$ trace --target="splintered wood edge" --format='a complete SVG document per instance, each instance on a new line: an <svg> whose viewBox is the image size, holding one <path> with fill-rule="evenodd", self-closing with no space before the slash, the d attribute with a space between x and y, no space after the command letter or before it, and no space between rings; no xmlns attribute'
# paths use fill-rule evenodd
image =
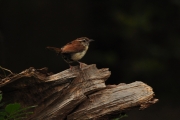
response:
<svg viewBox="0 0 180 120"><path fill-rule="evenodd" d="M61 84L69 82L69 79L72 79L78 76L80 69L78 66L73 66L72 69L72 71L69 69L63 71L49 76L45 76L45 74L38 72L36 71L38 70L32 67L30 67L30 68L23 71L18 74L15 74L15 75L11 77L7 77L3 79L1 79L0 83L0 87L2 87L19 79L25 77L33 77L38 78L36 79L40 82L56 82L56 84ZM98 69L99 72L104 72L104 74L107 74L107 78L109 77L111 73L108 68L101 68L103 69ZM95 64L89 65L84 64L83 67L84 67L83 70L85 70L89 68L90 66L92 69L95 68L97 69Z"/></svg>
<svg viewBox="0 0 180 120"><path fill-rule="evenodd" d="M87 98L87 95L91 93L105 88L106 86L104 82L110 75L110 71L109 73L108 69L104 69L98 70L95 65L88 65L87 67L83 67L83 70L79 70L77 74L78 75L70 73L68 69L68 71L64 71L55 75L48 77L48 79L54 80L50 82L57 82L62 80L58 78L60 78L65 79L63 78L70 79L69 77L65 77L61 75L62 73L66 75L69 74L65 72L69 72L71 77L71 75L77 75L73 77L76 77L70 84L67 88L63 90L63 94L60 95L57 99L47 106L46 107L44 110L40 111L32 116L34 120L35 119L53 119L53 115L59 117L55 119L62 119L67 116L69 112L70 112Z"/></svg>
<svg viewBox="0 0 180 120"><path fill-rule="evenodd" d="M136 107L140 107L139 109L141 110L146 108L153 104L154 104L159 100L154 98L154 92L153 92L151 87L147 85L142 82L137 81L129 84L109 85L105 88L105 86L99 89L96 89L97 92L93 93L93 94L88 91L95 88L91 87L87 91L87 93L83 94L86 96L80 96L80 99L76 101L78 103L77 104L72 102L69 104L74 106L79 105L79 104L81 105L77 108L74 110L73 108L73 112L68 115L67 119L70 120L74 120L78 119L79 120L90 119L99 118L107 115L112 114L115 112L120 112L126 109ZM49 84L52 83L56 85L62 85L66 83L70 83L69 79L73 79L76 78L79 74L80 70L78 66L74 66L72 71L69 69L66 70L56 74L50 76L46 76L46 75L37 71L36 69L32 68L32 67L20 73L8 78L2 79L0 82L0 87L2 87L19 79L25 77L35 77L38 82L47 83ZM101 68L103 69L98 69L98 71L102 74L95 77L91 76L91 80L96 79L94 80L102 79L102 76L104 81L107 80L111 73L108 68ZM86 71L88 69L93 70L93 69L97 70L96 65L95 64L89 65L85 65L84 63L82 71ZM57 115L62 112L58 111L60 112L54 113ZM87 94L89 96L86 98ZM83 101L85 101L81 104L80 104Z"/></svg>
<svg viewBox="0 0 180 120"><path fill-rule="evenodd" d="M93 94L89 95L89 99L88 99L84 102L72 113L66 118L69 120L79 120L90 119L101 118L104 116L119 112L121 112L124 110L129 108L140 107L140 109L145 108L147 108L149 105L154 104L158 101L158 99L154 99L154 93L151 87L142 82L138 81L128 84L122 84L106 89L99 91Z"/></svg>
<svg viewBox="0 0 180 120"><path fill-rule="evenodd" d="M30 67L30 68L25 70L18 74L15 74L15 75L11 77L7 77L1 80L0 83L0 87L2 87L17 80L23 77L30 77L35 75L35 73L33 73L37 70L32 67Z"/></svg>

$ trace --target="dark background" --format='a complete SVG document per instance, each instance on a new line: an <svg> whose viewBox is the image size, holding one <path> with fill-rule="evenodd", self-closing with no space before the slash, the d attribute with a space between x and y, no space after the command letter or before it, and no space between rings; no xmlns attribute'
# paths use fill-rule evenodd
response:
<svg viewBox="0 0 180 120"><path fill-rule="evenodd" d="M86 56L80 61L88 64L97 64L97 68L109 68L112 73L111 77L108 79L107 84L130 83L136 81L142 81L153 87L157 99L161 100L158 103L143 111L133 110L128 112L128 117L123 120L179 120L180 110L179 98L180 86L180 23L180 1L178 0L123 0L0 0L0 65L11 70L16 73L20 72L30 67L40 68L44 67L48 67L50 71L56 73L69 68L68 64L63 61L61 57L57 57L55 53L47 50L45 46L50 46L61 47L68 42L77 38L85 36L96 40L91 44Z"/></svg>

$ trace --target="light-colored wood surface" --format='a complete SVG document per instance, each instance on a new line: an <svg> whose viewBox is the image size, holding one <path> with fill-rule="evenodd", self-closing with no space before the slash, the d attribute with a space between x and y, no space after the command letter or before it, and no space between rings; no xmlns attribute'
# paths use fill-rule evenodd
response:
<svg viewBox="0 0 180 120"><path fill-rule="evenodd" d="M114 114L119 114L125 110L130 109L135 107L139 107L139 109L143 109L149 107L149 105L156 103L159 100L154 98L154 93L151 87L142 82L138 81L129 84L109 85L105 85L105 81L110 77L111 73L108 68L98 69L97 70L96 65L89 65L83 64L81 69L77 66L72 67L72 69L68 69L64 71L60 72L56 74L50 74L47 72L47 68L39 69L30 68L22 72L11 77L2 79L0 82L0 88L3 92L3 98L5 101L16 102L21 103L21 105L26 106L39 105L34 109L34 113L30 116L29 115L29 120L65 120L63 119L72 120L76 120L103 119L103 120L111 118Z"/></svg>

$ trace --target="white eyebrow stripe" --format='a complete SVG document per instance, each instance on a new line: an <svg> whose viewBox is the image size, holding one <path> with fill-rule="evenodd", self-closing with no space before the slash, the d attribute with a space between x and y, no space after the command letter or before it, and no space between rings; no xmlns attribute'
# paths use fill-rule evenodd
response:
<svg viewBox="0 0 180 120"><path fill-rule="evenodd" d="M79 41L84 41L86 39L81 39L83 40L76 40Z"/></svg>

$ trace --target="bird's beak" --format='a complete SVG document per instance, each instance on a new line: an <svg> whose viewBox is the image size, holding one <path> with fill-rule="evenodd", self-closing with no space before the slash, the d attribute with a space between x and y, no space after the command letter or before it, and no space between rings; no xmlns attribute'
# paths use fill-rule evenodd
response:
<svg viewBox="0 0 180 120"><path fill-rule="evenodd" d="M89 39L89 42L95 41L93 39Z"/></svg>

